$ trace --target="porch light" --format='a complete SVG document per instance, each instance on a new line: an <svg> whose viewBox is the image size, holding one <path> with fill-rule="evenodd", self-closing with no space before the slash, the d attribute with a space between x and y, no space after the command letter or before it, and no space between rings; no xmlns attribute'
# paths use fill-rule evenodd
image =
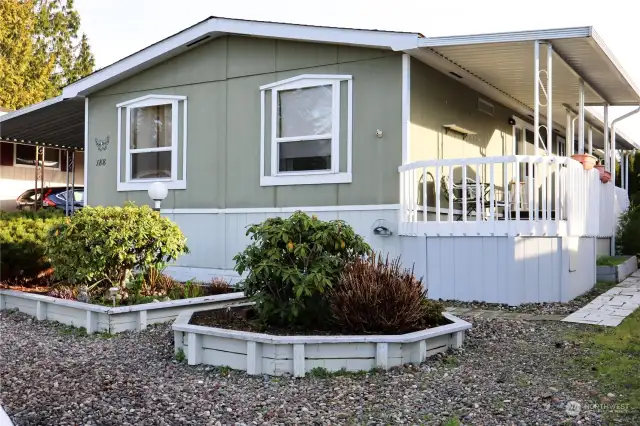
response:
<svg viewBox="0 0 640 426"><path fill-rule="evenodd" d="M154 201L154 211L160 211L160 206L162 201L167 197L168 193L168 188L164 183L160 182L155 182L150 185L148 190L148 194L150 198Z"/></svg>
<svg viewBox="0 0 640 426"><path fill-rule="evenodd" d="M116 305L116 300L119 289L118 287L112 287L109 289L109 293L112 299L114 308Z"/></svg>

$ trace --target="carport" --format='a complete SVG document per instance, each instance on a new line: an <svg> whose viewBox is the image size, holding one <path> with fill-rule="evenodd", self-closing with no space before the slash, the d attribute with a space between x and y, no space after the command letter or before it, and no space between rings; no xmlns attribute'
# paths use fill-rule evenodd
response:
<svg viewBox="0 0 640 426"><path fill-rule="evenodd" d="M62 158L66 166L66 189L73 192L76 186L75 177L75 166L76 152L84 152L85 128L85 100L81 98L74 98L64 99L61 95L4 115L0 116L0 142L35 146L36 150L34 178L35 197L36 201L34 208L38 209L42 207L44 184L44 149L47 147L61 149L65 154ZM70 207L73 202L66 197L65 213L69 214ZM4 151L1 155L8 155Z"/></svg>

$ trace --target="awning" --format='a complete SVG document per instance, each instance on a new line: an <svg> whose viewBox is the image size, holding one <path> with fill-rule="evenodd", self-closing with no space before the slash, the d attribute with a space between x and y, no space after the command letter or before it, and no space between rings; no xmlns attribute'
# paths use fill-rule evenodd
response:
<svg viewBox="0 0 640 426"><path fill-rule="evenodd" d="M452 76L464 84L513 109L524 117L530 117L534 108L534 43L540 41L551 44L553 48L552 73L552 100L554 128L564 131L566 120L566 105L577 112L579 77L585 81L585 104L591 106L608 104L614 106L640 105L640 92L591 27L580 27L554 30L530 31L463 36L425 38L418 40L419 48L408 51L411 55L446 74ZM617 147L623 149L635 149L640 147L637 143L623 134L618 134ZM586 121L602 133L603 124L595 114L587 114ZM540 69L547 69L547 44L540 46ZM594 133L594 146L603 147L603 137L601 133ZM540 107L541 116L545 116L547 107ZM545 100L541 90L541 100Z"/></svg>
<svg viewBox="0 0 640 426"><path fill-rule="evenodd" d="M0 140L9 142L57 147L65 149L84 150L85 103L83 98L64 99L61 95L36 104L0 116Z"/></svg>

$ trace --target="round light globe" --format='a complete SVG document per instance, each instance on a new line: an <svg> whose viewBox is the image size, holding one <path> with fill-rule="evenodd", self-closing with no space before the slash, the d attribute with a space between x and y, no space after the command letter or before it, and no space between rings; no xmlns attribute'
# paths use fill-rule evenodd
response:
<svg viewBox="0 0 640 426"><path fill-rule="evenodd" d="M164 183L160 182L155 182L150 185L148 190L148 194L152 200L157 201L162 201L167 197L168 193L168 188Z"/></svg>

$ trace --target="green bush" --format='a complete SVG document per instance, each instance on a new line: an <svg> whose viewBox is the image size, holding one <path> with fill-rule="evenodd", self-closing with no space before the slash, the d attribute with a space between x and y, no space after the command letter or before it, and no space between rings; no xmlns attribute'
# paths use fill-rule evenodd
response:
<svg viewBox="0 0 640 426"><path fill-rule="evenodd" d="M146 270L151 267L172 261L188 251L185 238L178 226L149 207L128 204L124 207L85 207L61 224L52 228L48 235L46 252L49 257L57 278L76 284L83 283L92 284L103 281L124 289L132 270Z"/></svg>
<svg viewBox="0 0 640 426"><path fill-rule="evenodd" d="M616 239L616 250L619 255L631 255L640 256L640 205L632 205L629 209L621 214L619 220Z"/></svg>
<svg viewBox="0 0 640 426"><path fill-rule="evenodd" d="M244 282L245 294L255 302L255 308L260 318L268 324L297 325L304 322L311 323L324 320L328 316L325 294L336 282L346 262L370 252L370 247L344 221L322 221L298 211L288 218L271 218L260 224L251 225L246 234L251 236L252 242L245 250L234 257L237 272L241 274L248 270L248 275Z"/></svg>
<svg viewBox="0 0 640 426"><path fill-rule="evenodd" d="M50 267L45 257L46 237L51 226L60 223L63 219L61 212L56 210L42 210L37 212L0 212L0 279L7 279L21 278L26 279L33 278Z"/></svg>
<svg viewBox="0 0 640 426"><path fill-rule="evenodd" d="M386 334L398 334L411 332L447 323L442 314L444 307L439 303L427 299L427 292L422 282L414 276L412 270L402 269L399 257L391 261L374 255L366 259L358 258L346 265L337 285L330 290L328 295L332 317L336 329L344 333L365 334L375 333Z"/></svg>

